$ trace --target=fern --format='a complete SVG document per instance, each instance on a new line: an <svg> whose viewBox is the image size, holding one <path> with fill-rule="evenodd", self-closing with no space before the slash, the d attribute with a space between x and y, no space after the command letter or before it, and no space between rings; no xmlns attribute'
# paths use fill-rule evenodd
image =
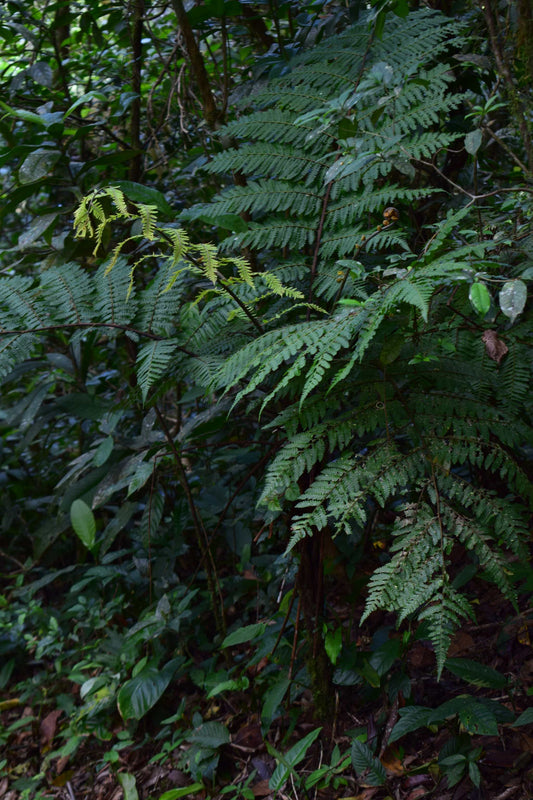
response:
<svg viewBox="0 0 533 800"><path fill-rule="evenodd" d="M162 341L152 341L145 344L139 349L137 360L137 378L142 394L143 400L146 401L149 391L157 380L162 376L169 366L172 357L176 351L178 342L171 339L166 339Z"/></svg>
<svg viewBox="0 0 533 800"><path fill-rule="evenodd" d="M436 192L418 169L421 159L437 164L459 135L447 128L448 118L462 101L445 58L461 33L456 24L428 9L389 19L382 40L371 40L366 19L293 59L285 74L254 96L255 112L244 114L221 132L236 145L215 155L205 170L227 182L229 174L240 174L241 182L181 214L180 224L202 220L231 232L221 244L195 243L183 227L160 224L155 207L129 202L121 189L110 187L84 198L74 218L78 237L90 237L99 255L106 230L119 239L94 276L65 264L32 281L8 278L0 281L0 324L6 333L0 349L0 375L35 352L45 328L105 329L113 337L124 331L137 342L136 372L140 393L145 403L174 375L203 391L223 396L231 415L240 402L259 415L263 433L280 444L264 475L260 505L291 520L286 551L325 529L348 538L369 530L369 509L387 508L396 518L388 533L389 550L370 579L364 619L380 607L423 622L434 646L440 673L454 629L473 614L467 598L454 587L454 551L460 547L509 600L516 598L506 565L510 554L521 557L527 533L527 506L533 499L522 450L531 437L531 365L522 321L500 327L510 352L499 366L489 357L481 336L486 323L469 307L468 288L480 272L497 285L502 267L496 243L460 230L472 220L470 203L445 214L422 245L407 227L412 212ZM151 474L151 464L123 464L105 491ZM120 239L123 224L132 232Z"/></svg>

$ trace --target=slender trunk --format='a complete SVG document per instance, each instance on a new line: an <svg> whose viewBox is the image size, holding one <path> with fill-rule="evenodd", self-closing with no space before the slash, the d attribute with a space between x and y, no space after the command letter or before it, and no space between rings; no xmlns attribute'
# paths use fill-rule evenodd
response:
<svg viewBox="0 0 533 800"><path fill-rule="evenodd" d="M182 0L172 0L172 5L176 14L177 20L183 36L192 74L199 92L205 121L210 129L216 128L220 116L217 110L208 75L205 66L204 61L185 10Z"/></svg>
<svg viewBox="0 0 533 800"><path fill-rule="evenodd" d="M306 662L313 696L315 718L325 725L333 720L335 706L332 679L332 665L325 649L323 628L324 620L323 541L324 543L324 531L316 531L313 535L302 540L299 546L300 561L297 584L308 642L308 650Z"/></svg>
<svg viewBox="0 0 533 800"><path fill-rule="evenodd" d="M132 7L131 46L132 60L131 89L135 97L131 105L130 132L131 147L136 152L130 164L129 177L131 181L140 181L142 172L141 134L141 99L142 77L142 41L145 9L144 0L132 0Z"/></svg>

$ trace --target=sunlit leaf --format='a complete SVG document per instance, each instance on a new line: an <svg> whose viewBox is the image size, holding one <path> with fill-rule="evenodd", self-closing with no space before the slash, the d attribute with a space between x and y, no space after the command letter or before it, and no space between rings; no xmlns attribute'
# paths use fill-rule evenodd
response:
<svg viewBox="0 0 533 800"><path fill-rule="evenodd" d="M474 308L479 314L484 316L490 309L491 300L489 292L485 284L480 282L475 282L470 286L469 295L470 302Z"/></svg>
<svg viewBox="0 0 533 800"><path fill-rule="evenodd" d="M502 312L513 322L524 309L527 299L527 289L526 284L522 281L517 279L508 281L504 284L499 294L499 301Z"/></svg>

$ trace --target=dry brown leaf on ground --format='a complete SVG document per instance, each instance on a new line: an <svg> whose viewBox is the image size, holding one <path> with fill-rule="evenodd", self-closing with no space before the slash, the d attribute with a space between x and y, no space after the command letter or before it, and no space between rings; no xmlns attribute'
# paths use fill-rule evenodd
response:
<svg viewBox="0 0 533 800"><path fill-rule="evenodd" d="M63 713L61 709L57 709L47 714L41 722L40 727L40 740L41 748L49 748L52 744L56 732L58 720L62 713Z"/></svg>

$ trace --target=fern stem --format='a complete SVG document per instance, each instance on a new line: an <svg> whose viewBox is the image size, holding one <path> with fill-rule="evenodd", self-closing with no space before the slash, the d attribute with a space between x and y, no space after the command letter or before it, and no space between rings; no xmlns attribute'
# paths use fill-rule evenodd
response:
<svg viewBox="0 0 533 800"><path fill-rule="evenodd" d="M217 270L217 276L221 281L221 286L226 293L236 302L246 315L250 321L256 328L260 334L264 334L264 329L260 322L254 316L246 305L225 283L225 277L221 272Z"/></svg>

